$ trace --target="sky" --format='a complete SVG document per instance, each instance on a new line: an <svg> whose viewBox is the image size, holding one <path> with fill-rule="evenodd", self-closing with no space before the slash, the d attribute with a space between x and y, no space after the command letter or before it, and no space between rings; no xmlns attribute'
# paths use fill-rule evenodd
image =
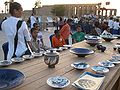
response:
<svg viewBox="0 0 120 90"><path fill-rule="evenodd" d="M42 5L46 5L61 4L78 4L93 3L101 3L102 1L102 7L104 7L104 6L107 8L113 8L117 9L117 15L120 16L120 10L119 3L114 0L41 0ZM15 2L19 2L22 6L24 10L31 10L34 6L35 1L38 1L36 0L14 0ZM10 1L8 0L0 0L0 14L2 10L4 10L5 7L4 4L5 1ZM111 2L109 3L111 4L106 6L105 3L106 2Z"/></svg>

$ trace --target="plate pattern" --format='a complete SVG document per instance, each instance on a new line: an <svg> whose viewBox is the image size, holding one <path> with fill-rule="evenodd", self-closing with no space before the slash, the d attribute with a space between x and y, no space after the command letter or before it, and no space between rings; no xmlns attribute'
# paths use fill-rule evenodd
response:
<svg viewBox="0 0 120 90"><path fill-rule="evenodd" d="M47 80L47 84L52 87L55 88L63 88L69 85L70 83L70 79L69 81L66 77L60 76L54 76L56 77L51 77Z"/></svg>

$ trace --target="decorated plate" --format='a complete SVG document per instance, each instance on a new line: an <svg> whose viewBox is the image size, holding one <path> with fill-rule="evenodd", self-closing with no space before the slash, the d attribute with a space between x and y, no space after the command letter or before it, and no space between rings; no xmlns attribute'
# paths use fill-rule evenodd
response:
<svg viewBox="0 0 120 90"><path fill-rule="evenodd" d="M105 77L104 75L98 74L94 74L90 72L85 72L75 81L74 82L72 85L75 86L75 87L80 89L81 90L98 90L103 82L103 81Z"/></svg>
<svg viewBox="0 0 120 90"><path fill-rule="evenodd" d="M25 75L21 72L17 70L11 69L0 69L0 90L11 90L11 88L13 88L21 84L22 84L25 79Z"/></svg>
<svg viewBox="0 0 120 90"><path fill-rule="evenodd" d="M34 52L33 55L33 57L39 57L43 55L43 53L38 53Z"/></svg>
<svg viewBox="0 0 120 90"><path fill-rule="evenodd" d="M23 55L23 58L27 60L33 59L35 57L31 55Z"/></svg>
<svg viewBox="0 0 120 90"><path fill-rule="evenodd" d="M72 48L72 45L63 45L63 46L68 48Z"/></svg>
<svg viewBox="0 0 120 90"><path fill-rule="evenodd" d="M24 61L26 59L19 57L14 57L16 58L12 58L11 60L16 63L19 63Z"/></svg>
<svg viewBox="0 0 120 90"><path fill-rule="evenodd" d="M73 62L75 63L71 64L71 66L77 69L84 69L89 68L89 65L87 63L79 62Z"/></svg>
<svg viewBox="0 0 120 90"><path fill-rule="evenodd" d="M99 73L108 73L109 71L109 69L105 67L101 66L92 66L91 69L96 72Z"/></svg>
<svg viewBox="0 0 120 90"><path fill-rule="evenodd" d="M0 62L0 66L8 66L12 64L12 61L8 60L1 60Z"/></svg>
<svg viewBox="0 0 120 90"><path fill-rule="evenodd" d="M48 78L47 83L48 85L54 88L62 88L67 87L70 83L70 79L69 81L66 77L60 76L54 76L56 77L52 77Z"/></svg>
<svg viewBox="0 0 120 90"><path fill-rule="evenodd" d="M109 61L115 64L119 64L120 62L120 60L114 59L110 59Z"/></svg>
<svg viewBox="0 0 120 90"><path fill-rule="evenodd" d="M115 65L111 62L107 61L104 61L97 63L102 66L110 68L108 67L114 67Z"/></svg>
<svg viewBox="0 0 120 90"><path fill-rule="evenodd" d="M117 55L112 56L112 59L115 59L120 60L120 55L117 54Z"/></svg>

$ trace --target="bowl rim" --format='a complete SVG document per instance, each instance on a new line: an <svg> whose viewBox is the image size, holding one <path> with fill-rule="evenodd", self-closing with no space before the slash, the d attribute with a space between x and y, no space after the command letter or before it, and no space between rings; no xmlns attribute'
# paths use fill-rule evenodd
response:
<svg viewBox="0 0 120 90"><path fill-rule="evenodd" d="M70 49L70 52L74 54L81 55L86 55L93 54L95 52L93 50L86 48L74 48ZM83 49L91 51L88 53L77 53L72 50L75 49Z"/></svg>

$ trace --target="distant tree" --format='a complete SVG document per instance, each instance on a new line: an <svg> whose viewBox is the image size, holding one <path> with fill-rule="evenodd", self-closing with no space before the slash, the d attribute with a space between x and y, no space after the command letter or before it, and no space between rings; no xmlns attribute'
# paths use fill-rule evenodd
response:
<svg viewBox="0 0 120 90"><path fill-rule="evenodd" d="M65 14L65 9L64 5L56 5L56 7L55 5L51 11L52 14L56 16L64 16Z"/></svg>
<svg viewBox="0 0 120 90"><path fill-rule="evenodd" d="M42 1L39 0L35 1L34 6L34 8L42 7L41 6L41 2Z"/></svg>

